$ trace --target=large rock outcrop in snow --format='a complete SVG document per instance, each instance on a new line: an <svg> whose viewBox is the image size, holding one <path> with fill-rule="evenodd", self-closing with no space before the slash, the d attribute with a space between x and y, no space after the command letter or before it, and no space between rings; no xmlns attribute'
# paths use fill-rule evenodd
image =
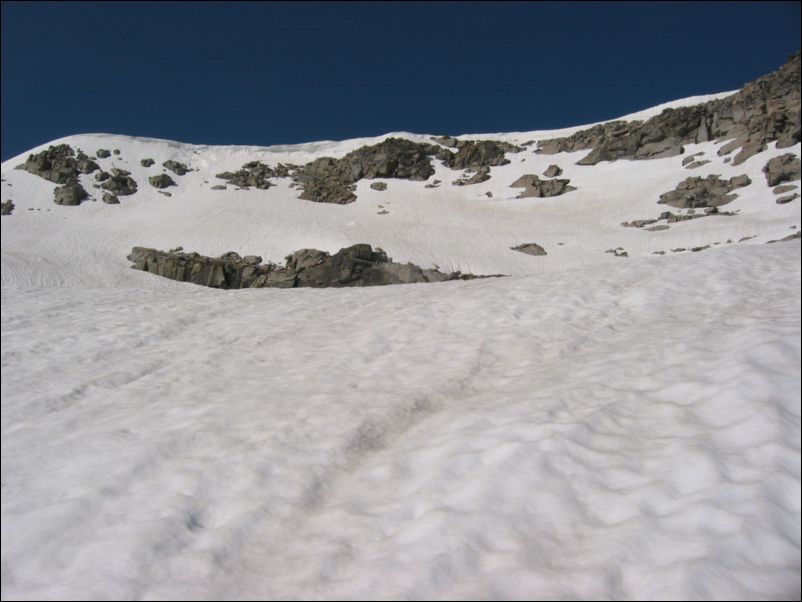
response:
<svg viewBox="0 0 802 602"><path fill-rule="evenodd" d="M225 172L216 174L216 178L227 180L231 184L244 189L248 189L253 186L258 189L265 190L275 185L268 178L281 177L286 177L289 173L287 167L279 164L278 168L274 169L259 161L253 161L243 165L241 169L235 172Z"/></svg>
<svg viewBox="0 0 802 602"><path fill-rule="evenodd" d="M358 244L342 249L334 255L314 249L303 249L286 257L286 265L262 264L259 256L240 257L237 253L231 252L216 258L176 251L166 252L150 248L134 247L128 258L133 264L133 268L153 273L171 279L222 289L272 287L282 288L305 287L349 287L428 282L475 278L458 272L445 274L436 270L424 269L412 264L398 264L389 259L385 253L366 244Z"/></svg>
<svg viewBox="0 0 802 602"><path fill-rule="evenodd" d="M389 138L378 144L360 147L340 159L324 157L311 162L300 168L294 173L294 180L304 188L299 198L312 201L345 204L356 200L355 185L360 179L391 178L425 181L435 173L431 158L435 158L451 169L469 169L479 174L473 178L457 180L457 185L471 184L489 179L489 167L510 163L505 156L505 152L518 152L524 149L508 143L490 140L476 141L454 141L456 152L437 145L415 142L398 138Z"/></svg>
<svg viewBox="0 0 802 602"><path fill-rule="evenodd" d="M507 152L517 153L525 149L506 142L490 140L475 141L471 140L458 140L456 143L457 153L452 153L448 151L438 153L437 159L442 160L444 164L452 169L471 169L476 170L509 164L510 160L505 157Z"/></svg>
<svg viewBox="0 0 802 602"><path fill-rule="evenodd" d="M559 179L541 180L537 175L531 174L524 174L509 186L515 188L522 188L526 189L515 198L542 197L551 197L561 195L577 189L569 185L570 179Z"/></svg>
<svg viewBox="0 0 802 602"><path fill-rule="evenodd" d="M751 180L745 175L737 176L725 181L716 175L710 175L705 178L699 177L689 177L678 184L676 189L661 195L658 204L665 204L677 208L700 208L717 207L728 203L737 198L737 194L730 194L732 190L751 184Z"/></svg>
<svg viewBox="0 0 802 602"><path fill-rule="evenodd" d="M768 161L762 170L766 178L769 187L773 187L783 182L797 180L801 178L800 159L791 153L786 153Z"/></svg>
<svg viewBox="0 0 802 602"><path fill-rule="evenodd" d="M665 109L661 114L644 121L617 121L598 125L567 137L541 141L537 152L547 154L593 149L588 155L579 161L579 165L594 165L599 162L620 159L650 159L674 156L684 152L682 145L713 140L731 140L718 151L721 156L740 149L732 161L732 165L738 165L751 156L766 149L768 143L776 141L778 148L790 147L800 141L800 53L796 53L778 70L747 84L738 92L728 97L693 106L674 109Z"/></svg>
<svg viewBox="0 0 802 602"><path fill-rule="evenodd" d="M84 199L88 198L88 194L82 186L77 182L72 182L56 188L54 192L54 203L59 205L74 206L79 205Z"/></svg>
<svg viewBox="0 0 802 602"><path fill-rule="evenodd" d="M55 146L50 146L45 150L39 153L29 155L26 162L15 168L24 170L57 184L65 184L77 182L80 174L89 174L99 169L99 165L81 152L76 154L72 147L66 144L62 144Z"/></svg>
<svg viewBox="0 0 802 602"><path fill-rule="evenodd" d="M324 157L315 160L298 169L294 175L294 180L304 188L299 198L310 201L342 204L346 204L356 200L355 183L361 179L386 178L397 178L424 181L435 173L429 156L441 154L451 155L450 151L435 145L414 142L397 138L389 138L378 144L360 147L339 159Z"/></svg>

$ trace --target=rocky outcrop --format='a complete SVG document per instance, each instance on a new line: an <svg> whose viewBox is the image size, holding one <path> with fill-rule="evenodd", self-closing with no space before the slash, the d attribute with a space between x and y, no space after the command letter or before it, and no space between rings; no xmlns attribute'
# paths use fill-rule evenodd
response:
<svg viewBox="0 0 802 602"><path fill-rule="evenodd" d="M170 186L175 186L176 184L170 176L166 174L161 174L149 177L149 182L153 187L158 189L162 189L166 188Z"/></svg>
<svg viewBox="0 0 802 602"><path fill-rule="evenodd" d="M189 170L187 166L182 163L172 160L168 160L163 163L162 166L167 169L179 176L185 175Z"/></svg>
<svg viewBox="0 0 802 602"><path fill-rule="evenodd" d="M766 178L769 187L773 187L783 182L796 180L800 180L800 159L789 152L768 161L762 170Z"/></svg>
<svg viewBox="0 0 802 602"><path fill-rule="evenodd" d="M740 91L728 97L693 106L674 109L666 109L660 114L645 121L613 122L598 125L567 137L542 141L537 152L548 154L593 149L578 164L593 165L601 161L612 161L618 159L653 159L683 154L683 144L731 140L718 150L720 156L741 149L731 162L738 165L754 154L766 149L769 142L777 141L777 148L785 148L800 142L800 54L796 53L778 70L744 86Z"/></svg>
<svg viewBox="0 0 802 602"><path fill-rule="evenodd" d="M785 204L790 202L794 200L800 196L798 193L792 193L792 194L780 197L776 199L776 204Z"/></svg>
<svg viewBox="0 0 802 602"><path fill-rule="evenodd" d="M152 166L156 162L151 158L145 158L140 161L140 165L143 167L147 168Z"/></svg>
<svg viewBox="0 0 802 602"><path fill-rule="evenodd" d="M722 180L718 175L710 175L705 178L697 177L690 177L679 183L676 189L661 195L658 204L665 204L677 208L694 208L717 207L728 203L737 198L737 194L730 194L731 190L751 184L751 180L746 175L736 176L728 180Z"/></svg>
<svg viewBox="0 0 802 602"><path fill-rule="evenodd" d="M438 136L434 137L431 137L431 140L450 148L457 148L460 141L454 137L450 136Z"/></svg>
<svg viewBox="0 0 802 602"><path fill-rule="evenodd" d="M525 243L515 247L511 247L511 249L519 252L531 255L540 256L547 255L545 249L541 246L535 243Z"/></svg>
<svg viewBox="0 0 802 602"><path fill-rule="evenodd" d="M452 182L453 185L460 186L471 185L480 183L490 179L490 167L484 166L474 170L469 168L468 173L476 171L471 175L466 175Z"/></svg>
<svg viewBox="0 0 802 602"><path fill-rule="evenodd" d="M102 201L107 204L120 204L120 202L117 196L109 193L104 193L102 197Z"/></svg>
<svg viewBox="0 0 802 602"><path fill-rule="evenodd" d="M373 190L380 191L385 191L387 188L387 184L384 182L375 182L370 184L370 188Z"/></svg>
<svg viewBox="0 0 802 602"><path fill-rule="evenodd" d="M108 180L111 176L108 172L102 170L95 173L95 181L102 182Z"/></svg>
<svg viewBox="0 0 802 602"><path fill-rule="evenodd" d="M135 194L137 190L137 185L135 180L130 177L130 172L116 168L112 168L110 178L103 182L101 188L116 195L123 196Z"/></svg>
<svg viewBox="0 0 802 602"><path fill-rule="evenodd" d="M521 152L523 148L505 142L489 140L475 141L468 141L458 140L456 153L446 152L439 153L438 157L444 164L452 169L472 169L476 170L509 164L510 160L504 155L508 152Z"/></svg>
<svg viewBox="0 0 802 602"><path fill-rule="evenodd" d="M779 239L766 241L766 244L771 244L771 243L791 241L802 237L802 232L798 231L797 232Z"/></svg>
<svg viewBox="0 0 802 602"><path fill-rule="evenodd" d="M529 174L524 174L509 186L515 188L524 188L526 189L515 198L542 197L551 197L561 195L577 189L569 185L570 179L561 179L541 180L537 175Z"/></svg>
<svg viewBox="0 0 802 602"><path fill-rule="evenodd" d="M278 177L276 171L259 161L253 161L243 165L241 169L235 172L226 172L220 173L215 176L220 179L226 180L231 184L244 189L248 189L252 187L263 190L275 185L268 178Z"/></svg>
<svg viewBox="0 0 802 602"><path fill-rule="evenodd" d="M455 170L471 169L476 175L472 178L462 178L454 183L460 185L475 183L489 179L489 167L509 163L505 156L505 152L517 152L524 149L505 142L495 141L466 141L445 137L434 139L456 148L456 153L437 145L415 142L398 138L389 138L378 144L359 148L339 159L328 157L319 158L296 170L293 176L294 182L302 187L303 191L299 198L319 202L346 204L356 200L355 185L360 179L394 178L423 181L435 174L431 159L435 157L448 167Z"/></svg>
<svg viewBox="0 0 802 602"><path fill-rule="evenodd" d="M54 192L54 202L59 205L75 206L80 204L84 200L88 198L88 194L80 184L76 182L72 182L56 188Z"/></svg>
<svg viewBox="0 0 802 602"><path fill-rule="evenodd" d="M797 185L793 184L783 185L777 186L772 190L773 194L777 195L798 189Z"/></svg>
<svg viewBox="0 0 802 602"><path fill-rule="evenodd" d="M738 212L721 211L715 206L711 207L707 207L702 213L696 213L694 208L688 209L688 214L678 214L668 211L662 212L657 219L642 219L622 222L621 226L626 227L643 228L648 225L654 224L660 221L665 221L669 224L679 222L711 216L735 216ZM648 228L644 229L648 231L658 231L668 229L669 225L661 224Z"/></svg>
<svg viewBox="0 0 802 602"><path fill-rule="evenodd" d="M552 178L556 177L562 174L563 170L557 165L553 164L548 166L548 167L543 173L544 177Z"/></svg>
<svg viewBox="0 0 802 602"><path fill-rule="evenodd" d="M314 249L303 249L287 256L285 267L261 263L261 257L255 256L240 257L237 253L229 252L217 258L204 257L196 253L184 253L178 249L167 252L141 247L134 247L128 258L133 264L133 268L149 272L175 280L224 289L271 287L283 288L304 287L347 287L428 282L475 278L470 275L463 275L458 272L448 274L433 270L426 270L412 264L399 264L391 261L383 251L366 244L358 244L342 249L334 255Z"/></svg>
<svg viewBox="0 0 802 602"><path fill-rule="evenodd" d="M105 149L97 149L96 154L97 157L102 159L103 158L107 158L111 156L111 152L109 150Z"/></svg>
<svg viewBox="0 0 802 602"><path fill-rule="evenodd" d="M435 155L451 155L451 152L436 145L417 143L397 138L389 138L378 144L361 147L339 159L324 157L315 160L296 170L293 180L302 186L303 191L299 198L316 202L346 204L356 200L355 183L361 179L386 178L396 178L423 181L429 178L435 172L429 157Z"/></svg>
<svg viewBox="0 0 802 602"><path fill-rule="evenodd" d="M4 215L3 216L12 214L15 207L15 205L12 200L8 200L0 203L0 215Z"/></svg>
<svg viewBox="0 0 802 602"><path fill-rule="evenodd" d="M78 181L79 175L92 173L100 167L80 151L77 156L71 146L64 144L55 146L51 146L46 150L39 153L29 155L26 162L16 168L24 170L57 184L65 184Z"/></svg>

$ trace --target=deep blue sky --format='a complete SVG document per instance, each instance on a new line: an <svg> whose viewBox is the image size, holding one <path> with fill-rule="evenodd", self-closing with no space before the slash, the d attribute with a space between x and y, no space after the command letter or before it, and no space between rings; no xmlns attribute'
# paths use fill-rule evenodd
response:
<svg viewBox="0 0 802 602"><path fill-rule="evenodd" d="M163 138L195 143L266 145L375 135L397 130L449 134L526 130L570 126L611 118L680 97L730 90L779 67L800 45L800 2L508 3L500 2L330 3L2 2L2 160L53 139L75 133L102 132Z"/></svg>

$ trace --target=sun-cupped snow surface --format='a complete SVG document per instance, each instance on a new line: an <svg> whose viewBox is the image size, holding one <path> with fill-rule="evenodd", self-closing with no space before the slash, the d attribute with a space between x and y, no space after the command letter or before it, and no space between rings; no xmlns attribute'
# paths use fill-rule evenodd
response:
<svg viewBox="0 0 802 602"><path fill-rule="evenodd" d="M186 285L166 289L3 288L2 527L3 599L798 599L800 588L800 244L795 241L665 258L654 257L516 278L362 289L221 291Z"/></svg>

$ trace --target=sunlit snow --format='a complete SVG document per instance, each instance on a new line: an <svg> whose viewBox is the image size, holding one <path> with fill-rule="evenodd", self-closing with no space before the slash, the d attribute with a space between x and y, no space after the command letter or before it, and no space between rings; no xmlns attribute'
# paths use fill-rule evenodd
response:
<svg viewBox="0 0 802 602"><path fill-rule="evenodd" d="M106 164L130 169L141 190L117 206L87 202L76 208L52 203L53 184L14 168L23 156L2 164L2 196L18 205L2 222L2 596L11 599L799 599L800 585L800 242L763 243L790 235L800 227L800 201L778 206L760 170L770 157L801 148L767 150L735 168L716 155L717 143L686 146L686 154L703 151L711 163L691 172L681 166L682 158L576 166L583 154L515 154L482 185L453 187L457 173L437 164L441 188L424 189L424 183L388 179L386 193L359 181L357 202L343 207L300 201L284 179L268 191L213 191L214 174L254 161L303 163L321 155L339 156L380 138L276 148L208 147L105 135L84 135L63 140L92 154L98 148L121 148ZM395 260L508 278L356 289L216 290L178 283L130 269L125 257L134 245L183 248L212 256L231 250L275 261L304 246L331 251L360 241L384 248ZM660 233L620 227L623 220L658 217L658 196L692 174L747 175L752 181L727 208L740 215L689 220ZM579 190L550 199L518 199L509 184L523 173L540 173L554 162ZM148 186L143 157L184 161L194 168L167 199ZM528 241L544 245L549 255L535 258L509 250ZM494 135L518 143L554 133ZM671 248L709 245L705 252L670 253ZM628 259L604 252L620 245Z"/></svg>

